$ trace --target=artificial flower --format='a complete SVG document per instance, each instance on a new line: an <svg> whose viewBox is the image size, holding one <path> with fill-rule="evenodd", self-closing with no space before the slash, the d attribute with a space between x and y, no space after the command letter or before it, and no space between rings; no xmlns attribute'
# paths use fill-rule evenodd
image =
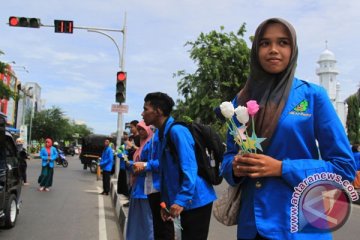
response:
<svg viewBox="0 0 360 240"><path fill-rule="evenodd" d="M259 106L255 100L251 100L246 103L247 105L247 107L249 115L253 117L258 111L259 110Z"/></svg>
<svg viewBox="0 0 360 240"><path fill-rule="evenodd" d="M249 121L249 116L248 109L246 107L242 106L238 106L234 111L236 115L237 120L244 125L245 124Z"/></svg>
<svg viewBox="0 0 360 240"><path fill-rule="evenodd" d="M221 103L220 108L219 106L222 115L225 119L229 130L229 134L233 136L235 142L239 147L239 152L246 153L253 153L251 152L257 153L257 149L262 151L261 144L267 138L258 138L255 132L254 115L259 111L259 106L255 100L251 100L246 103L248 107L238 106L235 110L231 102L225 102ZM251 116L251 123L253 131L252 132L252 137L247 134L248 123ZM233 118L234 114L236 118L241 125L240 128L235 122Z"/></svg>
<svg viewBox="0 0 360 240"><path fill-rule="evenodd" d="M222 104L221 102L220 108L222 115L227 119L231 119L233 117L234 113L234 107L232 103L230 102L223 102Z"/></svg>

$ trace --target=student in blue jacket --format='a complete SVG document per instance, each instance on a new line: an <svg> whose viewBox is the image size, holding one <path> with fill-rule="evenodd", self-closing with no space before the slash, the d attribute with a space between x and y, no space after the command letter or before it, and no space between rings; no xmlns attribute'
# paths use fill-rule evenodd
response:
<svg viewBox="0 0 360 240"><path fill-rule="evenodd" d="M318 228L320 224L328 219L320 217L316 213L327 214L329 209L320 209L328 203L320 195L313 196L307 195L300 199L307 200L311 199L322 202L316 207L311 201L304 202L296 201L300 194L294 195L295 188L305 179L315 174L328 173L335 174L344 181L351 182L355 174L355 164L344 129L324 89L318 86L294 77L298 53L295 30L288 22L282 19L274 18L267 20L260 24L256 31L251 51L251 63L249 77L244 87L235 98L233 102L234 107L245 106L247 101L256 100L260 106L260 110L255 116L255 131L257 136L267 139L261 144L264 152L256 154L238 154L239 150L233 139L228 133L227 140L227 151L224 156L222 167L222 174L230 185L242 184L241 206L239 211L237 239L332 239L329 228ZM291 212L291 207L298 202L298 208ZM308 212L301 208L307 206ZM304 196L307 189L302 189ZM299 228L295 231L296 223Z"/></svg>
<svg viewBox="0 0 360 240"><path fill-rule="evenodd" d="M162 202L165 202L169 213L164 209L161 210L163 220L180 217L182 229L181 234L183 239L207 239L211 215L212 204L216 197L213 187L197 174L198 167L195 156L194 145L194 140L190 132L186 127L179 125L174 125L169 133L169 128L175 120L170 115L175 102L167 94L159 92L147 94L144 100L144 109L142 115L146 124L155 126L158 130L159 143L157 147L157 152L159 160L160 172L160 189ZM176 149L177 161L170 151L167 142L168 133Z"/></svg>
<svg viewBox="0 0 360 240"><path fill-rule="evenodd" d="M40 186L39 191L46 191L46 192L50 191L50 187L51 187L53 182L54 162L58 157L58 153L55 147L52 146L52 140L48 137L45 141L45 145L40 151L40 157L42 161L42 169L41 174L38 179L38 182Z"/></svg>
<svg viewBox="0 0 360 240"><path fill-rule="evenodd" d="M99 165L102 170L103 178L103 192L100 194L105 195L109 195L110 189L110 180L111 172L114 162L113 151L110 145L110 140L108 139L107 138L104 142L104 150L103 150L101 159Z"/></svg>
<svg viewBox="0 0 360 240"><path fill-rule="evenodd" d="M140 121L136 126L136 128L139 134L140 144L139 148L134 152L133 159L126 163L126 168L132 172L131 181L132 187L128 214L128 218L126 234L126 240L135 240L139 239L150 240L157 239L154 236L152 216L151 210L147 196L144 192L144 188L146 173L138 170L136 164L142 162L141 158L141 154L147 142L151 140L153 133L149 126L145 125L144 121Z"/></svg>

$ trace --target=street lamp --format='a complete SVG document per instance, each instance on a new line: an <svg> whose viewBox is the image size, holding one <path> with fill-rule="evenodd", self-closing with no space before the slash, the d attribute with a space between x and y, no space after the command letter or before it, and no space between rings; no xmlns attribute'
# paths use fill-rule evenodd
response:
<svg viewBox="0 0 360 240"><path fill-rule="evenodd" d="M28 152L31 152L29 151L30 149L31 141L32 127L32 123L34 115L35 99L35 94L33 89L32 91L31 97L32 99L32 103L30 119L29 137L28 146ZM28 94L30 90L34 88L31 85L27 90Z"/></svg>
<svg viewBox="0 0 360 240"><path fill-rule="evenodd" d="M11 67L14 68L18 71L18 70L20 70L15 68L19 68L28 73L29 73L29 71L26 66L18 66L16 65Z"/></svg>

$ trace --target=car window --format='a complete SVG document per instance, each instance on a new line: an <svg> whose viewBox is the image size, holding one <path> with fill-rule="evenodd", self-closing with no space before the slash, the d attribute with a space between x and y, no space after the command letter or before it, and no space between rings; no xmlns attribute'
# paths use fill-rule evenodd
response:
<svg viewBox="0 0 360 240"><path fill-rule="evenodd" d="M17 152L14 144L11 139L7 137L5 143L6 162L6 163L11 165L13 167L18 165Z"/></svg>

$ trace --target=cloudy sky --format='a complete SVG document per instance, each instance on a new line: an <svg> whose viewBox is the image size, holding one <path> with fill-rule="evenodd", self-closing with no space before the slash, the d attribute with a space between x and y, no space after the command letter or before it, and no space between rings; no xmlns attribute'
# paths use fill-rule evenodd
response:
<svg viewBox="0 0 360 240"><path fill-rule="evenodd" d="M115 103L115 93L116 73L119 69L119 55L113 42L105 36L80 29L75 29L73 34L54 33L54 27L42 27L38 29L8 27L9 16L30 17L40 18L43 25L53 25L54 19L73 20L75 27L89 27L123 29L125 11L127 15L127 29L126 50L124 54L125 68L128 74L126 103L129 107L129 112L124 115L124 122L141 118L143 99L147 92L158 91L168 92L174 99L180 98L177 92L177 79L172 77L175 72L182 70L192 73L196 67L189 57L189 48L184 46L185 42L195 40L201 32L206 33L224 26L226 32L237 31L242 23L246 23L246 39L253 34L259 23L270 17L282 17L292 23L297 31L299 50L298 66L296 75L301 78L318 84L318 78L315 72L319 56L325 49L325 41L328 41L328 49L334 53L338 62L337 67L340 73L337 78L341 85L343 100L359 88L359 71L360 40L360 1L352 0L345 1L327 0L294 0L290 1L276 0L225 0L221 1L215 0L94 0L81 1L69 0L35 0L30 1L14 0L2 2L0 16L0 49L6 54L0 57L0 61L15 61L17 75L22 82L37 82L41 87L46 107L59 106L71 119L83 121L97 133L109 134L117 129L117 114L111 112L111 105ZM105 32L114 38L121 49L123 34L115 32ZM21 66L26 66L29 72L22 71Z"/></svg>

